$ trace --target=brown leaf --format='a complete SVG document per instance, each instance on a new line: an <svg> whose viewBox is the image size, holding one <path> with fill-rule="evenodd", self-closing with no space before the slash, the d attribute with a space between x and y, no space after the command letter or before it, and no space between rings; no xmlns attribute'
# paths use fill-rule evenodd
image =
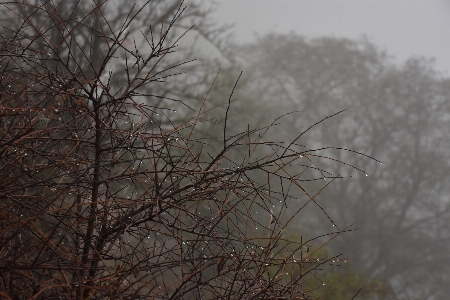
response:
<svg viewBox="0 0 450 300"><path fill-rule="evenodd" d="M77 103L79 107L79 108L84 109L86 108L86 106L83 100L83 98L79 98L77 101Z"/></svg>
<svg viewBox="0 0 450 300"><path fill-rule="evenodd" d="M221 257L219 261L217 266L217 270L218 274L220 273L223 268L225 262L224 257Z"/></svg>

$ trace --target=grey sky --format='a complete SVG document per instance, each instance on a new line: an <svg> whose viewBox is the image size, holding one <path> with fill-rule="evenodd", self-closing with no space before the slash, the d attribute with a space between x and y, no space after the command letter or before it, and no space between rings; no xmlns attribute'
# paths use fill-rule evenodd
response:
<svg viewBox="0 0 450 300"><path fill-rule="evenodd" d="M429 58L436 57L436 69L450 75L450 0L296 0L220 0L218 9L214 17L221 23L236 24L232 30L238 43L253 40L255 36L270 32L282 32L286 33L292 31L309 37L326 36L357 38L366 34L372 42L396 57L400 62L412 56L424 56Z"/></svg>

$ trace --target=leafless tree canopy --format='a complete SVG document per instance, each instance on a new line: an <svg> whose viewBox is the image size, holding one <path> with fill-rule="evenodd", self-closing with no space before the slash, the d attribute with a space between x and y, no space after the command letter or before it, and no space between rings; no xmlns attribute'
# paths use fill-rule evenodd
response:
<svg viewBox="0 0 450 300"><path fill-rule="evenodd" d="M282 118L259 128L250 128L239 134L230 134L231 125L226 114L219 148L211 147L209 141L198 136L197 130L216 120L208 118L207 95L193 105L170 97L192 84L184 74L185 84L175 78L183 64L175 54L179 40L190 27L190 23L203 16L200 7L187 8L179 1L128 4L90 1L33 2L4 2L2 10L12 21L1 29L0 133L0 297L9 299L307 299L310 291L323 284L317 271L327 265L340 263L340 258L320 255L321 247L349 228L339 228L302 184L306 180L319 180L325 184L340 176L321 169L321 161L329 158L304 149L303 131L286 142L267 140L265 136ZM292 233L287 226L308 206L318 206L334 229L325 237L301 237ZM224 108L232 104L234 88L223 99ZM200 31L207 38L215 32ZM150 23L141 28L143 18ZM293 195L303 194L302 202Z"/></svg>
<svg viewBox="0 0 450 300"><path fill-rule="evenodd" d="M328 214L339 224L355 222L358 230L341 236L336 243L329 245L338 253L345 253L353 266L370 278L381 278L391 284L399 299L444 299L449 293L449 266L450 255L449 232L450 209L448 175L450 157L449 146L450 79L437 71L430 60L422 58L412 58L400 65L395 64L388 55L366 39L357 40L329 37L310 39L294 34L269 34L237 51L247 69L254 70L249 83L241 88L242 94L246 88L256 101L269 112L281 107L294 110L302 110L301 116L291 115L285 120L291 125L289 130L278 128L275 133L278 138L301 130L316 118L343 109L348 109L340 118L334 118L308 132L308 145L317 145L316 155L329 155L349 163L354 163L369 174L367 178L355 169L349 169L340 164L322 162L322 167L331 172L351 179L339 180L321 193L318 202L327 207ZM321 212L316 209L314 214L302 219L302 225L314 231L324 231L327 225ZM353 155L352 151L336 151L336 146L360 151L383 161L383 165Z"/></svg>

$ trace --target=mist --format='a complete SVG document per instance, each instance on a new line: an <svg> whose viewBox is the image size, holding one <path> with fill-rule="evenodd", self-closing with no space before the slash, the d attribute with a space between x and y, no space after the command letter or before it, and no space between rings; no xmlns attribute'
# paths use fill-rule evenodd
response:
<svg viewBox="0 0 450 300"><path fill-rule="evenodd" d="M259 126L262 121L293 111L299 111L283 119L289 127L276 132L274 136L289 139L320 120L319 125L308 130L302 141L319 156L329 157L333 161L317 163L317 167L334 172L314 175L303 185L317 191L327 185L315 198L328 213L310 207L296 220L299 232L311 236L325 234L335 226L351 229L329 244L330 253L343 255L349 262L337 272L354 271L364 275L367 280L379 280L389 292L382 297L400 299L444 299L449 293L450 230L447 225L450 217L449 178L450 141L448 135L450 108L450 84L448 73L450 66L450 4L444 1L220 1L214 16L219 23L234 24L230 31L228 61L234 61L229 72L244 71L246 81L239 86L237 126ZM316 161L292 167L292 172L302 173ZM326 118L343 110L340 114L322 122ZM350 164L335 164L336 160Z"/></svg>
<svg viewBox="0 0 450 300"><path fill-rule="evenodd" d="M445 1L292 1L234 0L212 1L191 0L151 1L49 1L4 1L0 8L1 65L0 98L0 295L6 299L226 299L446 299L450 293L450 135L450 5Z"/></svg>

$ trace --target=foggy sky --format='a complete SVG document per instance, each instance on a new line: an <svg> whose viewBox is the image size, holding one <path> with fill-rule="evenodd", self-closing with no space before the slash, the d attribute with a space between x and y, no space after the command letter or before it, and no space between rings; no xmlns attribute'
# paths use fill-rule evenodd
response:
<svg viewBox="0 0 450 300"><path fill-rule="evenodd" d="M292 31L308 37L331 36L337 37L358 38L365 34L371 42L395 57L396 61L401 62L412 56L422 56L430 58L436 58L436 69L449 76L450 72L450 0L307 0L219 0L219 7L214 16L219 22L235 25L232 31L237 42L241 43L254 40L256 36L271 32L288 33Z"/></svg>

